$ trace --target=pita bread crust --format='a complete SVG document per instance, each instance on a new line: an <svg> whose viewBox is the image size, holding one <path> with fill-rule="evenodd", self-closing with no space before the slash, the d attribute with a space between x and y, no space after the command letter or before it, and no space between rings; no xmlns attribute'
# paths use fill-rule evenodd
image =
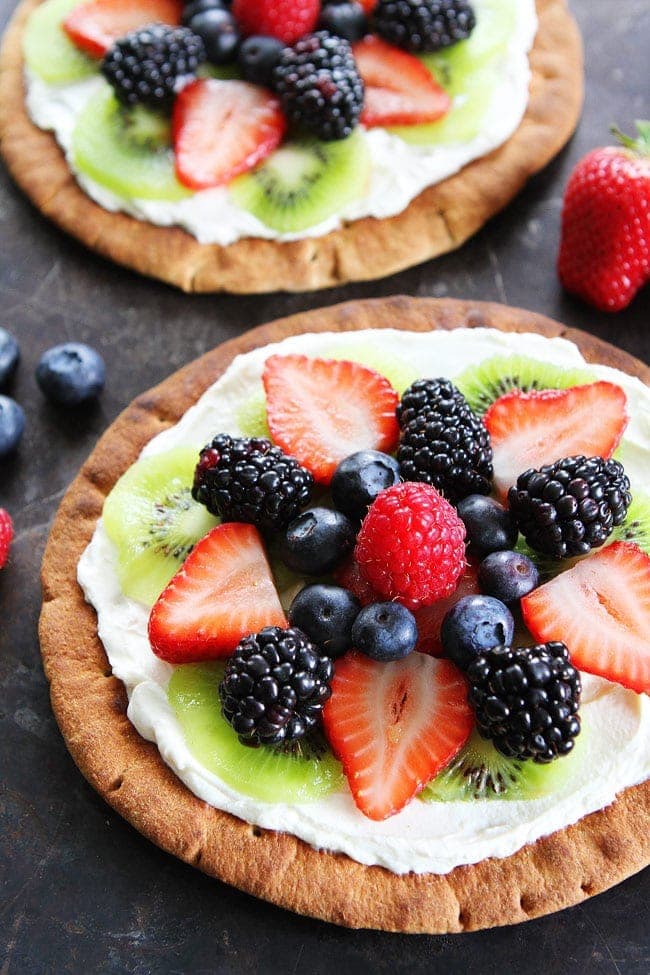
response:
<svg viewBox="0 0 650 975"><path fill-rule="evenodd" d="M0 55L0 150L14 179L44 215L92 249L108 259L191 292L259 293L277 290L303 291L383 277L457 248L516 195L532 175L544 167L566 143L577 125L583 98L582 46L578 30L564 0L537 0L539 29L531 57L532 78L530 98L524 119L514 135L499 149L465 167L461 172L422 192L402 213L387 219L363 218L321 237L283 243L248 237L226 247L201 244L181 228L164 228L101 208L78 186L53 135L36 128L29 118L24 103L22 37L27 17L41 0L21 0L7 31Z"/></svg>
<svg viewBox="0 0 650 975"><path fill-rule="evenodd" d="M577 344L588 361L605 363L650 382L650 368L596 338L532 313L495 304L398 297L343 304L294 316L260 327L222 345L137 398L105 433L66 494L57 515L45 553L42 574L44 601L40 624L41 647L55 715L72 756L86 778L108 803L154 843L214 877L290 910L351 927L368 927L400 932L447 933L511 924L568 907L619 882L650 863L650 781L624 791L612 805L503 859L487 859L475 865L458 867L447 875L396 875L381 867L365 867L342 854L319 852L291 835L262 830L214 808L194 796L164 764L156 747L142 739L127 719L125 687L113 676L98 635L95 611L86 602L76 580L76 565L94 530L106 494L152 436L175 423L239 353L305 331L339 331L393 327L422 331L485 326L511 331L566 337Z"/></svg>

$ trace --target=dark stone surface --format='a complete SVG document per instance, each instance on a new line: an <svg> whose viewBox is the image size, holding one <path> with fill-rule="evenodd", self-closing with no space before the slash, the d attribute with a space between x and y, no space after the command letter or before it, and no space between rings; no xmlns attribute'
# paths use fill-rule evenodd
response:
<svg viewBox="0 0 650 975"><path fill-rule="evenodd" d="M613 120L628 130L634 118L648 116L647 59L650 13L647 0L573 0L586 40L588 92L584 118L572 144L508 209L459 252L377 283L362 284L311 295L191 298L106 263L55 230L28 203L0 170L0 321L21 339L23 360L11 391L27 410L27 432L18 457L0 466L0 503L12 511L18 529L10 565L0 576L0 836L0 968L1 974L211 972L265 973L388 972L527 972L644 975L650 970L650 939L647 922L649 871L570 911L518 927L455 937L406 937L347 931L282 912L211 880L160 852L110 810L85 783L68 755L52 717L35 634L39 605L38 568L49 525L62 493L101 432L134 396L200 353L247 328L274 317L351 298L400 293L494 299L534 309L589 330L647 361L650 345L648 290L624 313L608 318L561 294L554 271L562 190L572 165L588 149L607 140L607 127ZM42 350L66 339L88 341L107 357L108 387L95 410L67 414L43 402L32 375ZM0 0L0 25L9 17L12 0Z"/></svg>

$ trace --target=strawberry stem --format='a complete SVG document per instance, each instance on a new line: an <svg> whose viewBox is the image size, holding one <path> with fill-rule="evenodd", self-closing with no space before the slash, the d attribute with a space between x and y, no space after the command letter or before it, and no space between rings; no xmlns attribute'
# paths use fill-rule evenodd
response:
<svg viewBox="0 0 650 975"><path fill-rule="evenodd" d="M610 130L616 137L621 145L641 156L650 156L650 120L635 120L635 124L638 134L637 138L625 134L615 125L611 126Z"/></svg>

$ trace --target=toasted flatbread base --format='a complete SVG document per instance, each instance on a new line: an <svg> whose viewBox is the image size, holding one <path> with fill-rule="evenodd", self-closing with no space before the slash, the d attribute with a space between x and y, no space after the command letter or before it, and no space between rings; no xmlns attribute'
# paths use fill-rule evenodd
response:
<svg viewBox="0 0 650 975"><path fill-rule="evenodd" d="M53 135L32 125L24 105L22 35L27 17L41 0L22 0L9 26L0 55L0 150L15 180L43 214L102 256L190 292L234 292L303 291L383 277L458 247L519 192L529 177L544 167L570 138L579 118L583 95L582 52L580 36L564 0L537 0L540 27L530 59L533 73L530 99L525 117L514 135L501 148L465 167L460 173L421 193L400 215L385 219L363 218L325 236L284 243L249 237L228 246L204 245L181 229L161 227L102 209L79 188Z"/></svg>
<svg viewBox="0 0 650 975"><path fill-rule="evenodd" d="M218 347L135 400L106 432L66 494L57 515L45 553L42 573L44 602L40 624L41 647L55 715L72 756L87 779L109 804L153 842L208 874L290 910L351 927L367 927L403 932L455 932L516 923L572 905L621 881L650 862L650 781L626 791L610 806L505 858L459 867L447 875L396 875L383 868L364 866L343 855L318 851L291 835L262 830L214 808L194 796L164 764L156 747L142 739L126 717L127 699L123 685L113 675L97 633L97 619L76 581L76 565L94 530L106 494L153 436L176 422L239 353L306 331L340 331L394 327L419 331L487 326L509 331L565 336L577 344L588 361L605 363L650 382L650 368L600 340L532 313L493 304L402 297L345 304L293 316L251 331Z"/></svg>

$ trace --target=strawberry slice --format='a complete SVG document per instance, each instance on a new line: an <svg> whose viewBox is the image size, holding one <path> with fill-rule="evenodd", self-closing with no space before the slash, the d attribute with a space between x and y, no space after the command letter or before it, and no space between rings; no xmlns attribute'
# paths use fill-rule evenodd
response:
<svg viewBox="0 0 650 975"><path fill-rule="evenodd" d="M587 557L522 599L521 606L525 624L538 642L561 641L567 645L573 664L582 670L619 683L638 692L650 693L650 557L635 544L628 542L616 542Z"/></svg>
<svg viewBox="0 0 650 975"><path fill-rule="evenodd" d="M458 587L452 595L436 602L429 606L422 607L414 612L417 624L419 637L416 649L422 652L437 657L444 655L440 637L440 631L443 619L449 610L462 598L466 596L480 594L477 565L469 562L464 573L459 580Z"/></svg>
<svg viewBox="0 0 650 975"><path fill-rule="evenodd" d="M185 186L197 190L227 184L236 176L250 170L270 154L280 143L286 130L286 120L278 100L267 89L244 82L209 79L194 81L182 89L175 102L173 116L173 131L177 176Z"/></svg>
<svg viewBox="0 0 650 975"><path fill-rule="evenodd" d="M267 400L267 417L273 440L311 472L317 482L328 485L338 464L346 457L358 451L368 449L390 452L398 442L399 432L395 411L399 397L387 379L370 369L355 362L317 359L301 355L274 355L266 360L263 377Z"/></svg>
<svg viewBox="0 0 650 975"><path fill-rule="evenodd" d="M184 663L221 658L229 655L242 637L268 626L287 626L286 621L273 581L262 540L256 528L249 524L223 523L212 529L195 547L154 605L149 620L149 638L154 654L171 663Z"/></svg>
<svg viewBox="0 0 650 975"><path fill-rule="evenodd" d="M503 497L520 475L529 469L540 467L565 457L578 455L610 457L619 443L628 421L627 402L624 391L613 383L602 381L562 390L533 391L526 393L513 389L495 401L485 414L484 421L490 434L493 449L494 484Z"/></svg>
<svg viewBox="0 0 650 975"><path fill-rule="evenodd" d="M74 43L88 54L96 58L103 57L116 40L126 35L131 31L155 22L175 26L181 23L183 4L180 0L91 0L91 2L83 2L73 8L63 22L63 28Z"/></svg>
<svg viewBox="0 0 650 975"><path fill-rule="evenodd" d="M323 720L328 740L341 760L356 805L368 818L379 821L397 813L455 756L470 735L473 725L473 716L467 701L467 686L461 674L450 661L438 659L416 652L401 660L389 663L380 663L353 652L336 662L331 697L324 707Z"/></svg>
<svg viewBox="0 0 650 975"><path fill-rule="evenodd" d="M451 106L451 100L447 93L439 86L425 66L414 56L372 35L368 36L353 46L354 56L365 87L364 104L361 121L366 127L417 124L435 121L447 113Z"/></svg>

